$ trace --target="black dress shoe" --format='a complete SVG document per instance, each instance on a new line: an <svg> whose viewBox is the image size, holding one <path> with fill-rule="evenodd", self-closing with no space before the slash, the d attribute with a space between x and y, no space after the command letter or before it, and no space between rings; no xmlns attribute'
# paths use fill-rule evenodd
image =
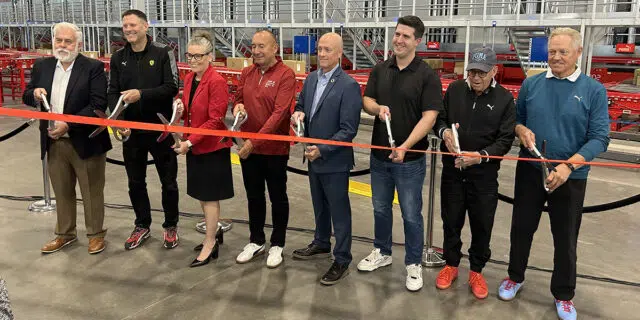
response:
<svg viewBox="0 0 640 320"><path fill-rule="evenodd" d="M300 249L294 250L292 255L294 258L306 260L314 258L329 258L331 255L331 248L322 248L312 242L307 248Z"/></svg>
<svg viewBox="0 0 640 320"><path fill-rule="evenodd" d="M190 267L197 267L202 266L207 264L213 259L217 259L218 257L219 250L219 246L218 242L216 242L213 249L212 249L211 253L205 260L201 261L197 259L197 256L190 265Z"/></svg>
<svg viewBox="0 0 640 320"><path fill-rule="evenodd" d="M337 283L343 278L349 274L349 265L347 264L342 265L334 262L330 268L323 276L320 281L321 284L326 285L332 285Z"/></svg>
<svg viewBox="0 0 640 320"><path fill-rule="evenodd" d="M218 228L215 238L216 238L216 243L223 244L223 232L222 228ZM194 251L201 251L203 247L203 244L200 244L194 247Z"/></svg>

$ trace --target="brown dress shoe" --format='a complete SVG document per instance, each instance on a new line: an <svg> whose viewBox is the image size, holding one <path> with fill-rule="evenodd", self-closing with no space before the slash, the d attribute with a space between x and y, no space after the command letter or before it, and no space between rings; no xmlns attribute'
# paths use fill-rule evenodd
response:
<svg viewBox="0 0 640 320"><path fill-rule="evenodd" d="M64 247L76 241L78 237L71 238L67 238L57 237L57 238L49 242L42 247L41 250L42 253L51 253L56 252L60 250Z"/></svg>
<svg viewBox="0 0 640 320"><path fill-rule="evenodd" d="M93 238L89 239L88 253L92 254L96 254L101 252L105 249L105 245L104 238L102 237L95 237L97 238Z"/></svg>

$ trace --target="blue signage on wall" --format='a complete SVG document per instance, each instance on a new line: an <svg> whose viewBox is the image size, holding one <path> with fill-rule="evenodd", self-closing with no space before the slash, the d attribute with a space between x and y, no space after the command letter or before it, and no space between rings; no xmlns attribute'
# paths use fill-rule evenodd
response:
<svg viewBox="0 0 640 320"><path fill-rule="evenodd" d="M315 36L301 36L294 36L293 51L295 53L312 54L316 54L316 40Z"/></svg>
<svg viewBox="0 0 640 320"><path fill-rule="evenodd" d="M548 62L548 37L535 37L530 39L530 62Z"/></svg>

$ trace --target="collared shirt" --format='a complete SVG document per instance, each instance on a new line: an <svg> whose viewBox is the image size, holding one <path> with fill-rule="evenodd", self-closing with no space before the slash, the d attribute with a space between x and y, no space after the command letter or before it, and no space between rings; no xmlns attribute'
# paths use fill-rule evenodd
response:
<svg viewBox="0 0 640 320"><path fill-rule="evenodd" d="M562 80L565 79L569 80L571 82L576 82L579 77L581 73L581 70L578 66L575 71L570 75L569 76L564 78L560 78L554 75L552 72L551 68L548 68L546 74L546 78L554 78Z"/></svg>
<svg viewBox="0 0 640 320"><path fill-rule="evenodd" d="M71 64L65 71L61 63L58 59L56 66L50 94L50 105L52 112L60 114L64 113L64 105L66 97L66 93L73 67L75 63L75 59ZM63 137L69 137L68 132L63 135Z"/></svg>
<svg viewBox="0 0 640 320"><path fill-rule="evenodd" d="M340 64L338 64L328 72L324 73L322 69L320 68L317 73L318 77L314 98L311 111L310 119L312 118L316 111L320 97L321 97L327 85L333 74Z"/></svg>
<svg viewBox="0 0 640 320"><path fill-rule="evenodd" d="M52 86L50 94L50 107L52 108L52 112L62 114L64 110L64 105L66 93L71 73L76 60L65 70L64 69L61 62L58 59L56 66L53 79Z"/></svg>
<svg viewBox="0 0 640 320"><path fill-rule="evenodd" d="M439 111L443 110L442 87L440 78L435 71L417 56L408 66L400 70L397 64L395 56L375 66L370 74L364 96L375 99L378 104L388 106L391 114L391 132L397 146L402 145L422 118L422 113L426 111ZM377 117L375 117L372 135L372 145L389 146L386 124ZM371 154L381 161L392 161L387 157L391 154L389 150L372 149ZM428 149L429 141L426 136L414 145L411 149L422 150ZM425 156L421 153L410 152L405 155L405 162L415 160Z"/></svg>

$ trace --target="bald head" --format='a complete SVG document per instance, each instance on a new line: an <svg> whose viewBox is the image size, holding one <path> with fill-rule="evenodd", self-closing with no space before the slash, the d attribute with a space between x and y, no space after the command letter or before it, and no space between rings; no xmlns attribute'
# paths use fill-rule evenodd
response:
<svg viewBox="0 0 640 320"><path fill-rule="evenodd" d="M278 46L276 42L276 39L273 33L267 30L262 30L255 33L252 39L252 52L254 64L258 65L261 69L266 70L277 62L276 58L276 53L278 50Z"/></svg>
<svg viewBox="0 0 640 320"><path fill-rule="evenodd" d="M343 53L343 43L342 38L339 34L332 32L323 35L318 42L318 62L319 66L324 72L328 72L332 70L335 66L339 64Z"/></svg>

